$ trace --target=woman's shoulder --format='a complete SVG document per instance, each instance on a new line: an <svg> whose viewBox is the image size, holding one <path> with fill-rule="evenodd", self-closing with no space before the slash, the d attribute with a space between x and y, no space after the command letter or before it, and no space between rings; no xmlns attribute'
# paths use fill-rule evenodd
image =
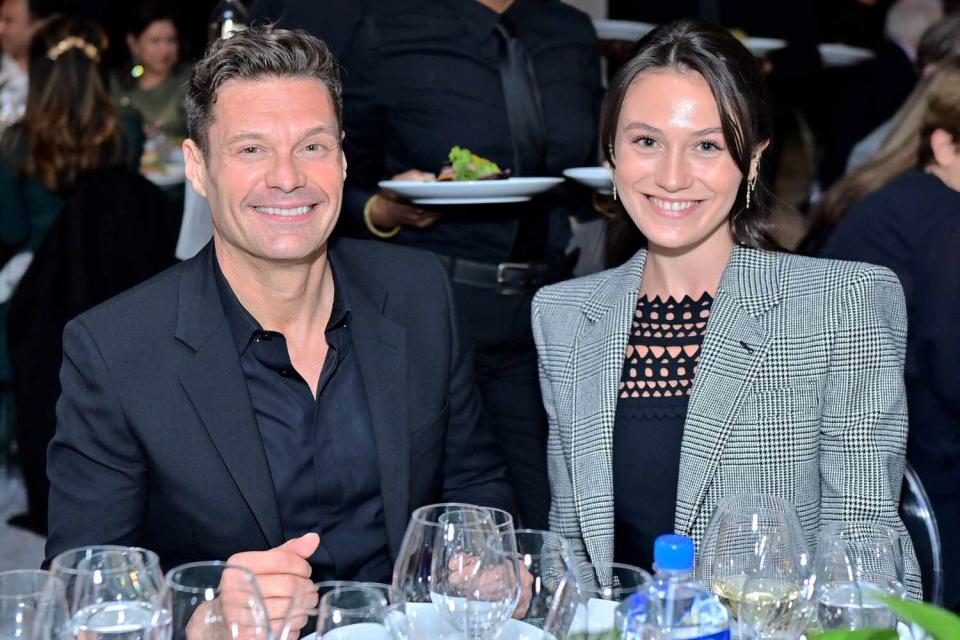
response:
<svg viewBox="0 0 960 640"><path fill-rule="evenodd" d="M849 298L852 290L862 290L867 295L893 295L902 297L902 290L897 276L892 270L883 266L857 261L805 256L779 253L778 285L781 299L817 297L826 300L838 298Z"/></svg>
<svg viewBox="0 0 960 640"><path fill-rule="evenodd" d="M541 288L534 297L534 307L541 309L556 307L567 307L580 308L588 302L596 299L597 293L612 281L619 280L629 273L630 261L627 264L588 275L567 280Z"/></svg>

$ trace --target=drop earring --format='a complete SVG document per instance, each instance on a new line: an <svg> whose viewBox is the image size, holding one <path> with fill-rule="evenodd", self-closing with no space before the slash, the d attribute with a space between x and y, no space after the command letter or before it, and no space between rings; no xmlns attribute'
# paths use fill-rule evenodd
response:
<svg viewBox="0 0 960 640"><path fill-rule="evenodd" d="M611 170L612 197L615 202L618 198L617 193L616 181L615 170Z"/></svg>

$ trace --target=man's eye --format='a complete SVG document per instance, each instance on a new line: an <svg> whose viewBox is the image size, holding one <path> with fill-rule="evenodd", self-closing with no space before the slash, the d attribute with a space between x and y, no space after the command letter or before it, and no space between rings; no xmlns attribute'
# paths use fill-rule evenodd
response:
<svg viewBox="0 0 960 640"><path fill-rule="evenodd" d="M243 154L254 154L258 152L259 151L258 147L252 146L247 146L249 147L244 147L239 151Z"/></svg>

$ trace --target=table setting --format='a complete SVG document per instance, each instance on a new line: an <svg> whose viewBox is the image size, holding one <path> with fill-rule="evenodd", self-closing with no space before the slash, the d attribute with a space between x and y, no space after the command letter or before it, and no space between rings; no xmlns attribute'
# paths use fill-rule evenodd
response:
<svg viewBox="0 0 960 640"><path fill-rule="evenodd" d="M413 511L395 564L391 584L345 581L319 582L291 594L281 623L271 619L255 575L249 569L217 561L189 563L162 573L157 555L146 549L105 545L73 549L55 557L48 570L0 572L0 637L36 640L234 640L424 640L431 637L447 640L661 640L691 636L692 611L707 605L723 611L723 632L710 638L808 640L825 631L883 628L905 640L922 640L922 632L899 617L889 599L905 599L903 553L896 531L869 521L825 525L811 555L793 507L780 497L760 493L724 497L710 522L698 549L694 580L692 541L682 536L661 536L689 543L689 581L701 595L677 596L683 584L670 577L663 555L655 577L639 567L614 563L578 566L569 542L554 532L515 528L512 515L502 510L460 503L431 504Z"/></svg>

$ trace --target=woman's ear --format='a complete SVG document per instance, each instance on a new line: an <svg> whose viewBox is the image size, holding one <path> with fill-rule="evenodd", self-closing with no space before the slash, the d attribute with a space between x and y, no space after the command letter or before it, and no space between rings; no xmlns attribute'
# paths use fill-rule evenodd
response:
<svg viewBox="0 0 960 640"><path fill-rule="evenodd" d="M751 158L748 179L750 181L755 181L758 175L760 160L763 153L769 145L770 141L769 139L762 141L755 146Z"/></svg>
<svg viewBox="0 0 960 640"><path fill-rule="evenodd" d="M958 151L956 142L951 134L943 129L936 129L931 135L930 144L933 155L937 164L945 168L951 168L960 161L960 151Z"/></svg>

